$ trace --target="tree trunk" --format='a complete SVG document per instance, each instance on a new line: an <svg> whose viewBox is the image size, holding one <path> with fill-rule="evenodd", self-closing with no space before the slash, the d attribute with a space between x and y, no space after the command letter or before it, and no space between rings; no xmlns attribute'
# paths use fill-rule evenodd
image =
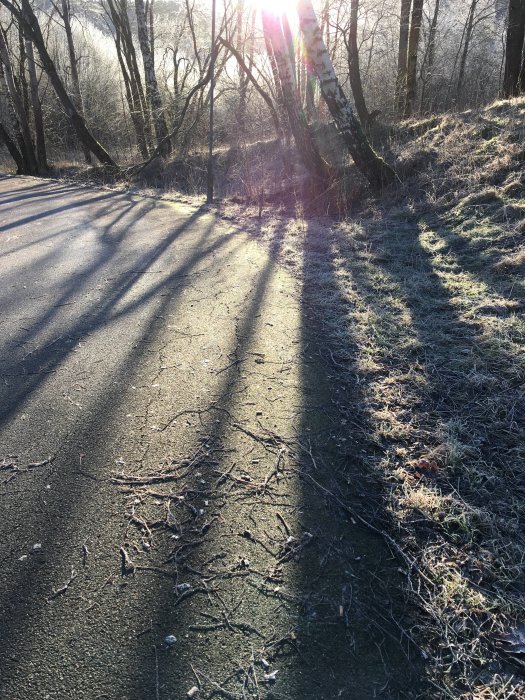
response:
<svg viewBox="0 0 525 700"><path fill-rule="evenodd" d="M408 43L410 23L410 13L412 0L401 0L400 23L398 51L398 61L397 76L395 94L395 108L398 115L402 116L404 112L406 101L407 65L408 59Z"/></svg>
<svg viewBox="0 0 525 700"><path fill-rule="evenodd" d="M17 167L17 174L21 175L25 174L25 166L23 158L15 143L8 132L5 126L0 122L0 141L3 141L7 148Z"/></svg>
<svg viewBox="0 0 525 700"><path fill-rule="evenodd" d="M3 28L0 26L0 59L3 65L3 70L7 93L19 126L23 141L23 156L28 168L29 174L38 174L38 166L35 156L32 135L27 113L24 107L23 99L16 86L11 62Z"/></svg>
<svg viewBox="0 0 525 700"><path fill-rule="evenodd" d="M53 61L47 50L45 43L38 21L30 4L29 0L21 0L21 9L16 6L9 0L0 0L0 4L8 9L21 25L28 39L32 40L38 51L43 69L46 73L53 87L62 106L69 117L82 145L89 149L101 163L111 166L116 167L116 164L109 154L93 136L86 126L84 121L69 96L57 72Z"/></svg>
<svg viewBox="0 0 525 700"><path fill-rule="evenodd" d="M432 73L435 57L437 27L440 5L440 0L436 0L434 10L433 16L429 32L429 35L427 47L423 60L422 71L422 86L420 102L420 112L422 113L425 108L425 104L426 92L428 85L432 78Z"/></svg>
<svg viewBox="0 0 525 700"><path fill-rule="evenodd" d="M350 21L348 43L347 49L348 55L349 79L354 101L359 118L363 127L366 127L369 121L369 115L364 96L361 78L359 62L359 55L357 39L357 28L358 20L359 0L351 0L350 7Z"/></svg>
<svg viewBox="0 0 525 700"><path fill-rule="evenodd" d="M420 32L422 19L423 5L423 0L413 0L408 46L406 81L406 99L404 112L404 116L408 117L413 114L417 88L417 64Z"/></svg>
<svg viewBox="0 0 525 700"><path fill-rule="evenodd" d="M464 44L460 62L458 78L456 88L456 93L455 100L456 104L459 102L465 74L467 58L474 27L474 21L477 4L477 0L472 0L469 10L466 26Z"/></svg>
<svg viewBox="0 0 525 700"><path fill-rule="evenodd" d="M146 15L143 0L135 0L135 9L136 13L139 42L142 54L147 98L155 130L157 146L163 142L162 155L168 155L171 150L169 139L166 139L168 132L167 126L163 112L163 107L155 71L153 54L150 42L150 37L148 31Z"/></svg>
<svg viewBox="0 0 525 700"><path fill-rule="evenodd" d="M504 97L509 98L518 95L521 90L525 89L525 85L520 85L521 81L520 76L523 72L523 56L525 32L525 3L521 0L509 0L508 21L503 89Z"/></svg>
<svg viewBox="0 0 525 700"><path fill-rule="evenodd" d="M298 10L300 27L308 57L318 78L323 97L358 168L368 180L373 188L378 189L394 180L395 173L391 167L374 152L337 79L332 63L328 54L311 0L298 0Z"/></svg>
<svg viewBox="0 0 525 700"><path fill-rule="evenodd" d="M291 131L300 157L304 165L312 177L316 180L324 182L328 177L327 166L321 157L305 115L298 99L295 75L290 56L289 48L278 16L263 10L262 14L263 30L271 45L277 68L279 83L281 89Z"/></svg>
<svg viewBox="0 0 525 700"><path fill-rule="evenodd" d="M151 125L136 56L127 10L127 0L107 0L107 6L115 31L115 41L118 58L126 91L126 95L132 120L136 134L138 147L142 157L147 158L150 151L152 142Z"/></svg>
<svg viewBox="0 0 525 700"><path fill-rule="evenodd" d="M29 88L26 73L26 68L27 58L25 46L25 38L20 25L18 28L19 50L19 69L18 73L19 79L19 90L23 99L24 111L28 116L30 113Z"/></svg>
<svg viewBox="0 0 525 700"><path fill-rule="evenodd" d="M287 146L289 145L289 140L290 134L283 94L280 82L278 69L272 45L267 31L264 31L264 17L263 19L263 33L265 45L269 61L276 93L276 101L278 108L279 118L283 131Z"/></svg>
<svg viewBox="0 0 525 700"><path fill-rule="evenodd" d="M78 71L78 61L75 49L71 24L71 17L70 0L62 0L62 18L64 25L67 41L70 66L73 90L72 98L80 115L84 116L84 110ZM87 164L91 164L91 152L83 146L84 159Z"/></svg>
<svg viewBox="0 0 525 700"><path fill-rule="evenodd" d="M36 147L36 155L39 172L45 172L49 170L47 159L46 146L43 115L41 101L40 101L36 68L34 57L33 44L28 38L25 43L29 71L31 100L34 120Z"/></svg>
<svg viewBox="0 0 525 700"><path fill-rule="evenodd" d="M269 109L278 140L281 140L282 136L282 129L277 111L271 98L268 94L258 83L250 69L246 64L242 56L234 47L221 37L217 40L236 58L240 70L253 85L255 89L266 103Z"/></svg>

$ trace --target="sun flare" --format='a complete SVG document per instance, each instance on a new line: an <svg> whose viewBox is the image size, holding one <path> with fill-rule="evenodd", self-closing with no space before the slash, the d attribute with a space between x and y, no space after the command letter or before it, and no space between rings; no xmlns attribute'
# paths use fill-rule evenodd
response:
<svg viewBox="0 0 525 700"><path fill-rule="evenodd" d="M265 11L272 14L281 15L285 14L289 17L290 21L295 17L296 13L297 0L252 0L253 5L260 11Z"/></svg>

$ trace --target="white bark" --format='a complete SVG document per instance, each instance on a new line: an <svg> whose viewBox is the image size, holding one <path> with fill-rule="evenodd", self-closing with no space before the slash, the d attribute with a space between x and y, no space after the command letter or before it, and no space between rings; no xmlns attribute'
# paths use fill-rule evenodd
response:
<svg viewBox="0 0 525 700"><path fill-rule="evenodd" d="M298 0L297 6L299 17L300 27L308 57L320 84L321 92L334 119L357 166L373 186L377 188L393 180L395 173L372 149L353 110L342 89L334 70L311 0Z"/></svg>

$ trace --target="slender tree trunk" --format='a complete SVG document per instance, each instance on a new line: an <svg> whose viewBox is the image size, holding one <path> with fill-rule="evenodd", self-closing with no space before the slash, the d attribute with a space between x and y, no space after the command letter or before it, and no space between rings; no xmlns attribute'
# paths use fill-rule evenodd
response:
<svg viewBox="0 0 525 700"><path fill-rule="evenodd" d="M266 91L261 88L253 74L240 53L230 44L224 39L221 36L218 41L236 58L240 70L244 73L246 77L253 85L256 90L268 106L276 133L277 138L280 140L282 136L282 129L277 111L271 98Z"/></svg>
<svg viewBox="0 0 525 700"><path fill-rule="evenodd" d="M369 114L366 106L361 78L359 62L359 55L357 39L357 28L358 20L359 0L351 0L350 7L350 21L348 43L347 49L348 53L349 79L354 101L359 118L363 127L366 127L369 121Z"/></svg>
<svg viewBox="0 0 525 700"><path fill-rule="evenodd" d="M26 73L27 56L25 46L25 38L20 25L18 28L19 50L19 69L18 73L19 77L19 90L22 96L25 113L29 116L30 112L29 89Z"/></svg>
<svg viewBox="0 0 525 700"><path fill-rule="evenodd" d="M321 157L304 113L298 99L294 68L291 62L289 48L278 16L262 10L263 30L271 45L276 64L284 102L290 126L298 152L305 167L314 179L324 182L328 177L328 171L325 163Z"/></svg>
<svg viewBox="0 0 525 700"><path fill-rule="evenodd" d="M420 33L421 27L423 7L423 0L413 0L411 20L408 45L406 81L406 99L404 112L404 116L408 117L413 114L417 88L417 65Z"/></svg>
<svg viewBox="0 0 525 700"><path fill-rule="evenodd" d="M463 85L466 67L467 58L474 27L474 21L477 4L477 0L472 0L469 10L466 27L465 38L463 49L460 62L458 78L456 86L456 95L455 100L456 104L459 102Z"/></svg>
<svg viewBox="0 0 525 700"><path fill-rule="evenodd" d="M142 155L143 153L143 140L146 145L146 153L143 157L147 158L152 146L151 122L147 103L145 97L135 49L127 11L127 0L107 0L107 6L115 31L115 40L119 61L127 91L131 97L129 101L131 114L137 135L137 142Z"/></svg>
<svg viewBox="0 0 525 700"><path fill-rule="evenodd" d="M7 148L17 167L17 174L25 174L25 167L24 160L14 141L11 137L8 131L4 125L0 122L0 142L3 141Z"/></svg>
<svg viewBox="0 0 525 700"><path fill-rule="evenodd" d="M54 63L48 52L40 27L29 0L20 0L21 9L16 6L9 0L0 0L0 4L8 9L21 25L28 39L32 40L39 53L42 66L48 77L63 108L70 119L78 137L82 145L89 149L101 163L115 167L116 164L109 154L93 136L86 126L84 121L69 96L58 74Z"/></svg>
<svg viewBox="0 0 525 700"><path fill-rule="evenodd" d="M82 117L84 117L84 109L78 70L78 61L75 48L71 24L71 15L70 0L62 0L62 12L61 14L64 25L67 40L69 59L73 89L72 98L77 110ZM83 146L84 159L87 164L92 163L90 150Z"/></svg>
<svg viewBox="0 0 525 700"><path fill-rule="evenodd" d="M518 95L520 91L525 89L525 85L520 78L524 71L523 62L523 56L525 32L525 2L522 0L509 0L508 21L503 88L503 95L508 98Z"/></svg>
<svg viewBox="0 0 525 700"><path fill-rule="evenodd" d="M308 57L318 78L323 97L358 168L368 180L374 189L378 189L394 180L395 173L391 167L373 151L357 118L341 87L328 54L311 0L298 0L299 21Z"/></svg>
<svg viewBox="0 0 525 700"><path fill-rule="evenodd" d="M435 1L434 11L430 28L427 48L423 59L422 72L422 86L420 102L420 112L423 112L425 108L426 90L432 78L432 74L435 58L437 26L440 6L440 0Z"/></svg>
<svg viewBox="0 0 525 700"><path fill-rule="evenodd" d="M35 156L32 135L27 113L24 107L23 98L16 87L13 70L3 28L0 27L0 59L3 65L4 77L10 101L18 122L22 136L23 142L23 154L29 170L29 174L38 174L38 166Z"/></svg>
<svg viewBox="0 0 525 700"><path fill-rule="evenodd" d="M47 160L46 146L43 115L41 101L40 101L36 68L34 57L33 44L28 38L25 43L29 71L31 100L34 120L36 147L36 155L39 172L46 172L49 168Z"/></svg>
<svg viewBox="0 0 525 700"><path fill-rule="evenodd" d="M283 134L286 141L286 145L289 146L290 135L289 122L288 123L286 108L277 65L273 48L268 32L264 30L265 24L265 18L263 15L263 32L265 45L269 61L276 93L276 102L278 107L279 119L283 130Z"/></svg>
<svg viewBox="0 0 525 700"><path fill-rule="evenodd" d="M154 65L154 61L147 24L146 13L143 0L135 0L135 9L136 13L139 42L142 54L147 98L155 130L157 146L163 142L162 155L168 155L171 150L169 139L166 139L168 132L166 121L163 112L163 108Z"/></svg>
<svg viewBox="0 0 525 700"><path fill-rule="evenodd" d="M126 98L131 119L135 133L136 140L142 159L148 159L149 155L148 147L145 132L145 128L142 111L139 104L135 104L134 94L131 88L131 83L121 48L120 34L118 32L115 37L115 45L122 76Z"/></svg>
<svg viewBox="0 0 525 700"><path fill-rule="evenodd" d="M16 149L20 157L21 165L19 174L34 174L31 170L31 166L27 158L25 143L13 104L10 97L5 77L2 61L0 59L0 95L7 107L6 112L8 120L8 125L6 129L12 143ZM16 160L17 164L20 161Z"/></svg>
<svg viewBox="0 0 525 700"><path fill-rule="evenodd" d="M410 13L412 0L401 0L400 23L398 50L398 59L397 76L395 94L395 108L398 115L402 116L405 110L407 81L408 45L409 32L410 26Z"/></svg>

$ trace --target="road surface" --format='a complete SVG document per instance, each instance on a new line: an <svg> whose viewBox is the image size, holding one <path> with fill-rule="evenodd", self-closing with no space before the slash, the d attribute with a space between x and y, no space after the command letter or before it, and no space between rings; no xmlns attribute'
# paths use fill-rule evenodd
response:
<svg viewBox="0 0 525 700"><path fill-rule="evenodd" d="M333 407L339 394L321 357L323 344L298 283L275 263L275 259L234 225L196 207L38 179L7 177L0 180L0 514L0 697L4 700L172 700L200 691L196 697L316 699L415 698L420 665L403 634L403 601L398 592L398 565L381 539L358 524L341 505L341 478L351 491L361 490L359 467L345 447L352 442Z"/></svg>

